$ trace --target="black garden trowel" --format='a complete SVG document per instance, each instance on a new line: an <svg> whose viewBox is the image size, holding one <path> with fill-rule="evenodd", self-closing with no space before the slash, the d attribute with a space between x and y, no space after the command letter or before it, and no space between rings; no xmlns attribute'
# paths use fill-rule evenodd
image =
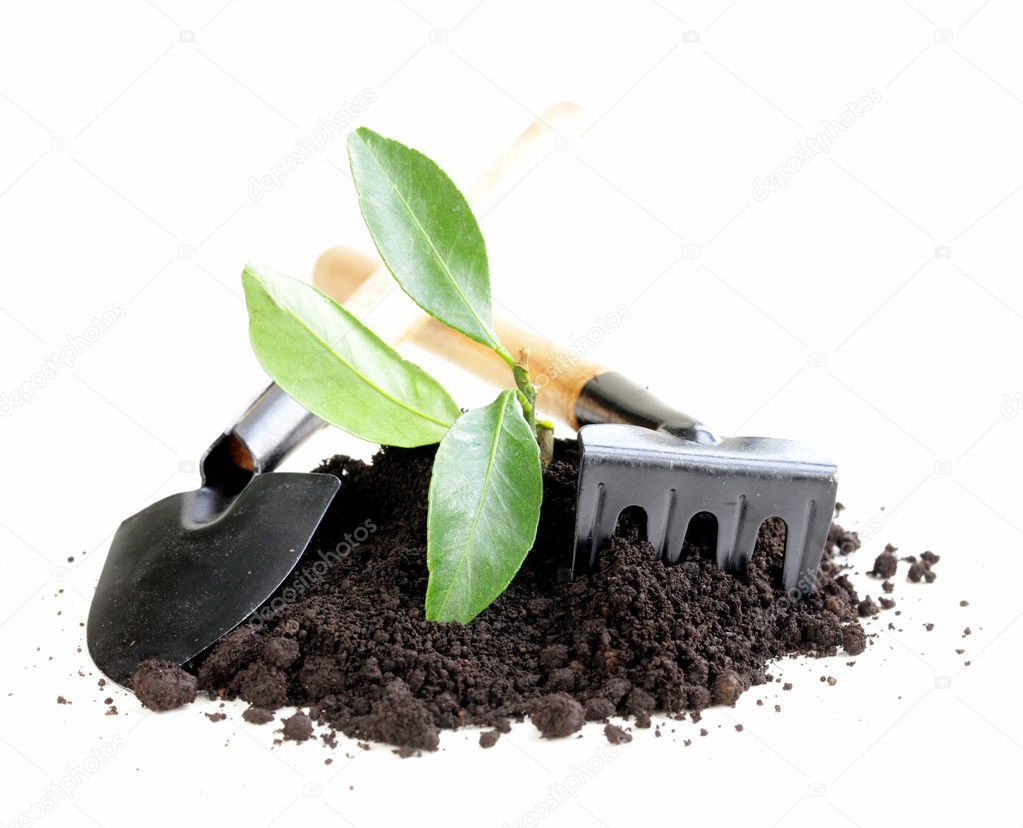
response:
<svg viewBox="0 0 1023 828"><path fill-rule="evenodd" d="M327 474L271 472L296 446L325 424L272 383L209 448L201 460L202 484L198 490L168 496L125 520L115 533L91 604L87 629L88 650L98 667L117 683L126 684L139 663L151 657L182 664L198 655L259 608L282 584L297 564L340 486L338 478Z"/></svg>

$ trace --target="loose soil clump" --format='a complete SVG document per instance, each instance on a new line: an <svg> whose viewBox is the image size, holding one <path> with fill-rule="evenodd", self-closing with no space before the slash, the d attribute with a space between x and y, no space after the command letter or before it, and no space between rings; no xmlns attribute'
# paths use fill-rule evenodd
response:
<svg viewBox="0 0 1023 828"><path fill-rule="evenodd" d="M648 725L653 711L679 716L715 703L732 704L746 690L767 680L767 663L792 653L827 657L844 647L851 656L863 652L867 640L858 618L864 607L844 573L844 557L860 547L856 535L833 524L814 593L806 600L794 600L780 587L785 535L784 525L775 519L764 524L752 559L743 571L729 575L714 564L714 520L695 519L679 564L663 565L643 537L642 517L626 512L596 571L567 583L558 577L572 544L578 458L574 443L562 442L545 474L545 495L536 545L505 594L468 626L425 621L427 493L433 449L383 449L370 464L338 455L316 470L340 477L343 488L291 581L256 623L242 625L217 644L197 668L199 686L213 694L241 698L262 711L292 705L307 708L312 719L356 739L382 741L411 752L437 749L440 730L480 724L506 733L509 720L529 716L545 736L566 736L579 730L584 722L633 715L638 726Z"/></svg>
<svg viewBox="0 0 1023 828"><path fill-rule="evenodd" d="M141 663L131 679L131 685L136 695L145 707L155 711L165 711L190 703L197 698L197 679L174 663L150 659Z"/></svg>
<svg viewBox="0 0 1023 828"><path fill-rule="evenodd" d="M305 741L313 735L314 730L312 722L309 716L301 712L298 712L283 720L283 726L282 731L284 739L301 742Z"/></svg>
<svg viewBox="0 0 1023 828"><path fill-rule="evenodd" d="M633 738L632 735L619 726L609 723L604 726L604 735L611 744L616 745L631 742Z"/></svg>
<svg viewBox="0 0 1023 828"><path fill-rule="evenodd" d="M544 738L563 738L580 730L585 722L585 718L582 705L566 693L560 692L542 696L534 701L530 710L530 719Z"/></svg>

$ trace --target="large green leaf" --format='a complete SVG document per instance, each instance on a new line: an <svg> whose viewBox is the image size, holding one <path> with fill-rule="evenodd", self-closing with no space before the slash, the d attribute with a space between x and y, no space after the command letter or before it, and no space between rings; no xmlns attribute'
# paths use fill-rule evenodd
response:
<svg viewBox="0 0 1023 828"><path fill-rule="evenodd" d="M348 141L349 158L363 217L384 262L406 293L428 313L471 338L497 350L501 346L492 327L490 281L484 238L467 202L450 178L430 159L415 150L363 127L350 134Z"/></svg>
<svg viewBox="0 0 1023 828"><path fill-rule="evenodd" d="M248 310L250 338L257 358L269 375L295 400L325 420L360 438L388 445L408 447L437 443L460 414L459 408L440 384L415 364L407 361L344 309L310 285L251 263L245 267L242 278Z"/></svg>
<svg viewBox="0 0 1023 828"><path fill-rule="evenodd" d="M442 440L434 462L429 493L427 565L430 573L426 601L426 616L428 620L468 622L497 598L511 581L534 542L542 497L542 472L537 442L520 410L513 390L506 390L488 406L463 414Z"/></svg>

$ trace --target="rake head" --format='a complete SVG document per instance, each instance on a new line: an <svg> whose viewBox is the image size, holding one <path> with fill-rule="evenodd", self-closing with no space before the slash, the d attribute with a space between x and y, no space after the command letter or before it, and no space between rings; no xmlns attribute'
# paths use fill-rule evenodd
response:
<svg viewBox="0 0 1023 828"><path fill-rule="evenodd" d="M708 512L716 517L718 529L716 555L718 567L732 572L742 567L752 556L760 527L767 518L778 517L787 525L783 575L784 589L805 594L811 592L830 526L836 495L836 464L808 444L788 440L756 437L717 438L702 430L691 440L660 430L624 424L592 424L579 429L580 463L573 573L590 570L616 528L622 510L637 505L646 511L648 540L667 564L678 562L689 523L697 513Z"/></svg>

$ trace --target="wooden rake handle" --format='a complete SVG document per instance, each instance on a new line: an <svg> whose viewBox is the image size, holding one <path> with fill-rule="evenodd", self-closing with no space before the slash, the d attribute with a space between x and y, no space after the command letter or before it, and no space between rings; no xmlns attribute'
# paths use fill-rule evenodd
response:
<svg viewBox="0 0 1023 828"><path fill-rule="evenodd" d="M605 372L603 368L573 353L559 348L541 336L500 319L494 319L493 324L499 340L515 356L528 347L531 379L542 389L537 401L542 412L577 429L576 406L583 389L589 381ZM410 342L463 368L479 378L498 386L510 386L511 374L507 365L493 350L470 339L427 315L402 293L402 298L415 309L399 326L389 322L383 338L394 346ZM317 287L351 311L350 299L362 290L368 280L377 278L378 260L347 247L339 246L328 249L321 256L314 267L314 282ZM380 317L374 315L368 323L373 327ZM394 285L393 277L385 270L386 278Z"/></svg>
<svg viewBox="0 0 1023 828"><path fill-rule="evenodd" d="M593 423L625 423L668 430L678 436L703 442L714 442L715 436L695 419L667 405L623 375L607 370L572 351L559 348L541 336L501 319L493 319L494 329L503 344L513 355L528 347L531 379L542 389L536 401L540 411L574 428ZM425 314L401 290L401 298L415 309L400 328L390 327L386 340L395 346L409 341L463 368L479 378L502 387L510 386L511 378L507 364L489 348L473 341ZM376 278L379 271L378 261L350 248L338 246L325 251L314 267L314 283L336 301L350 308L349 298L357 294L368 279Z"/></svg>

